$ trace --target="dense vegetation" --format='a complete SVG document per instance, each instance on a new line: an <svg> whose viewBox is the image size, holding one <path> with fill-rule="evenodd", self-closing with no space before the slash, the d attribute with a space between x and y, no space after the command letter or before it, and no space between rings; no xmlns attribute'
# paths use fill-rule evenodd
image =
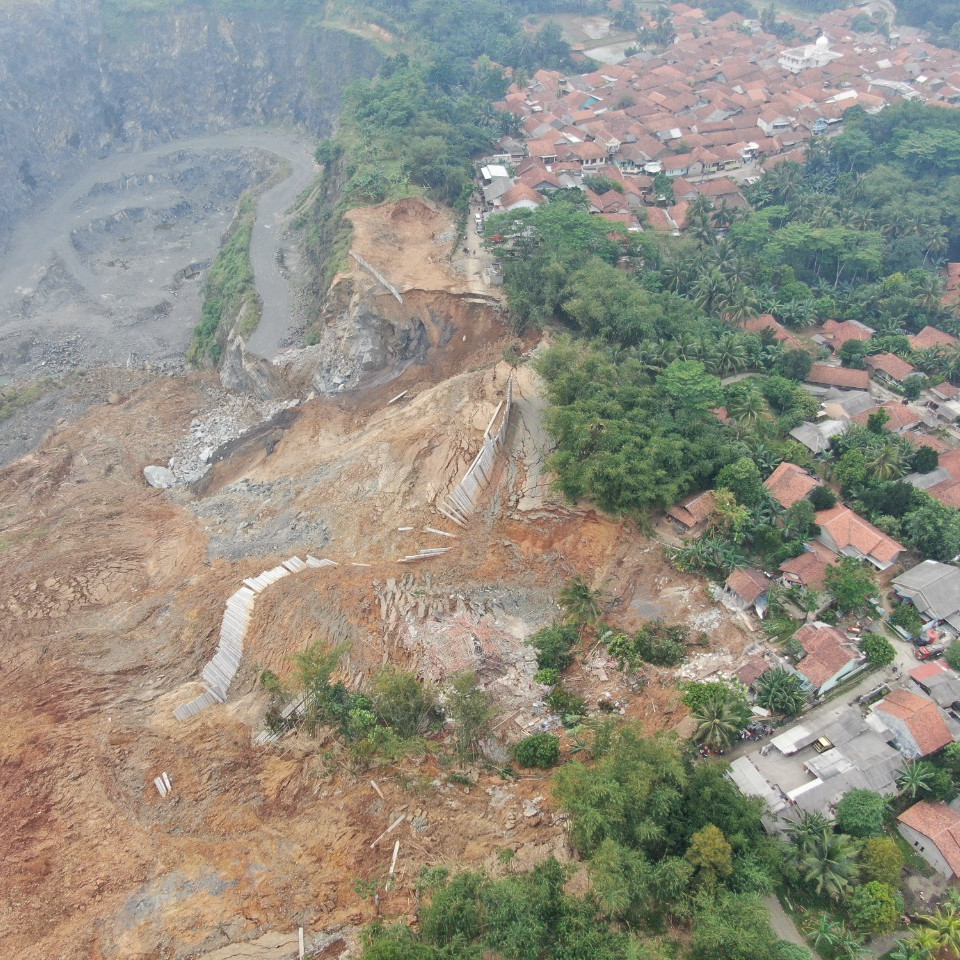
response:
<svg viewBox="0 0 960 960"><path fill-rule="evenodd" d="M552 401L547 425L558 446L552 461L559 489L571 498L588 497L610 512L640 513L668 506L689 493L715 485L733 496L721 500L714 531L679 557L688 568L723 574L755 555L777 563L797 554L814 527L810 504L797 505L785 526L782 509L765 496L761 481L784 459L811 466L807 452L788 437L789 431L816 412L817 403L795 385L809 371L810 355L741 329L743 319L765 310L799 331L827 318L860 320L880 333L868 347L844 348L843 362L862 367L865 352L891 351L923 370L931 382L960 375L960 350L911 350L906 336L928 324L959 333L958 319L943 303L939 268L946 257L960 255L960 116L907 103L870 116L857 109L848 112L845 133L828 141L814 141L806 164L781 163L750 190L753 209L733 211L698 200L691 205L685 237L652 239L650 234L626 236L617 227L587 215L569 191L542 207L491 219L487 243L502 256L511 311L517 326L559 322L577 337L561 340L537 362ZM913 469L931 469L932 452L917 453L905 439L884 430L881 415L835 442L835 479L856 507L888 533L927 556L949 560L960 550L960 514L899 481ZM722 387L719 379L751 370L761 376ZM925 384L922 376L906 388L912 396ZM727 427L711 410L726 407Z"/></svg>
<svg viewBox="0 0 960 960"><path fill-rule="evenodd" d="M929 31L932 41L960 50L960 13L954 0L904 0L897 4L898 19L909 25Z"/></svg>
<svg viewBox="0 0 960 960"><path fill-rule="evenodd" d="M563 890L570 870L549 859L530 872L497 878L477 873L428 875L417 933L406 927L374 927L369 933L363 960L413 958L456 960L496 955L504 960L600 960L627 957L637 960L658 960L685 955L702 960L800 960L811 955L776 939L759 895L772 889L784 851L782 844L763 835L757 804L743 797L724 776L722 764L691 764L679 742L664 738L644 739L632 726L599 726L590 744L590 764L574 760L555 774L555 797L572 819L572 840L588 864L591 892L579 897ZM683 950L674 931L688 930L690 953Z"/></svg>
<svg viewBox="0 0 960 960"><path fill-rule="evenodd" d="M188 362L200 365L208 361L215 365L219 360L230 326L236 322L240 333L248 337L259 321L260 304L249 259L250 242L255 218L254 204L250 196L243 196L227 237L209 270L204 285L204 297L200 321L195 328L187 355Z"/></svg>

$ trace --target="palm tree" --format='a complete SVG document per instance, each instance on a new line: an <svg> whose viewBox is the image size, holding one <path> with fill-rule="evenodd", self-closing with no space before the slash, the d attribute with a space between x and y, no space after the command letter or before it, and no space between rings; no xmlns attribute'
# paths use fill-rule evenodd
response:
<svg viewBox="0 0 960 960"><path fill-rule="evenodd" d="M778 666L765 672L756 682L757 701L761 706L788 715L796 714L807 703L807 696L803 688L803 682L798 675Z"/></svg>
<svg viewBox="0 0 960 960"><path fill-rule="evenodd" d="M845 216L846 222L852 227L858 230L865 231L873 229L876 225L876 219L874 211L868 208L855 208Z"/></svg>
<svg viewBox="0 0 960 960"><path fill-rule="evenodd" d="M841 898L847 891L858 874L856 859L857 847L850 837L840 834L826 833L813 839L806 854L801 858L800 867L806 882L812 885L817 895L825 895L835 900Z"/></svg>
<svg viewBox="0 0 960 960"><path fill-rule="evenodd" d="M729 281L717 267L709 267L700 274L695 281L691 290L695 304L708 313L713 313L715 302L725 294L729 292L730 286Z"/></svg>
<svg viewBox="0 0 960 960"><path fill-rule="evenodd" d="M946 227L940 224L934 226L925 234L922 246L924 250L924 264L932 256L935 262L939 260L946 254L949 247L949 234Z"/></svg>
<svg viewBox="0 0 960 960"><path fill-rule="evenodd" d="M921 917L922 922L927 925L935 936L937 949L949 951L950 956L960 957L960 914L952 906L948 905L937 910L934 914Z"/></svg>
<svg viewBox="0 0 960 960"><path fill-rule="evenodd" d="M801 164L791 161L786 161L779 164L772 170L766 172L764 176L764 185L776 203L788 203L795 198L802 184L804 170Z"/></svg>
<svg viewBox="0 0 960 960"><path fill-rule="evenodd" d="M713 211L711 218L713 225L719 230L724 230L728 228L735 222L736 216L736 212L733 208L729 207L725 198L722 198L719 204Z"/></svg>
<svg viewBox="0 0 960 960"><path fill-rule="evenodd" d="M602 614L602 604L603 596L602 591L593 589L581 575L570 580L560 591L558 595L558 602L564 612L564 622L579 624L581 628L586 625L592 624L599 620Z"/></svg>
<svg viewBox="0 0 960 960"><path fill-rule="evenodd" d="M730 334L719 338L708 355L707 365L711 373L724 377L742 371L747 366L747 356L746 347L741 337L734 334Z"/></svg>
<svg viewBox="0 0 960 960"><path fill-rule="evenodd" d="M757 389L750 389L731 398L726 405L729 417L745 428L752 428L756 426L763 420L769 416L769 408L765 399Z"/></svg>
<svg viewBox="0 0 960 960"><path fill-rule="evenodd" d="M926 792L929 788L936 770L932 764L926 761L918 761L914 762L908 762L900 772L897 781L900 794L908 796L912 799L917 799L918 795Z"/></svg>
<svg viewBox="0 0 960 960"><path fill-rule="evenodd" d="M814 811L801 813L799 819L787 826L786 831L802 855L818 847L823 841L823 837L833 833L833 822L823 815Z"/></svg>
<svg viewBox="0 0 960 960"><path fill-rule="evenodd" d="M897 479L903 476L905 469L903 454L899 446L894 443L885 443L869 448L866 452L866 465L871 475L876 479L881 481Z"/></svg>
<svg viewBox="0 0 960 960"><path fill-rule="evenodd" d="M715 749L726 749L733 743L748 722L749 713L742 704L734 701L719 688L714 688L708 696L692 710L692 716L698 725L695 736L697 741Z"/></svg>
<svg viewBox="0 0 960 960"><path fill-rule="evenodd" d="M916 300L925 311L932 312L939 310L941 306L945 283L943 277L936 273L925 272L919 280L914 285Z"/></svg>
<svg viewBox="0 0 960 960"><path fill-rule="evenodd" d="M758 299L751 289L741 282L731 277L731 289L722 302L722 307L724 319L735 324L740 324L747 319L757 315L759 307ZM721 304L718 300L718 309Z"/></svg>

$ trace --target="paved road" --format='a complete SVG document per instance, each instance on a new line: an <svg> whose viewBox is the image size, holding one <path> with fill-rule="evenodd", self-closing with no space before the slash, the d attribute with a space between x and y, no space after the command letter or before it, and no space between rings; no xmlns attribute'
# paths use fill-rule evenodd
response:
<svg viewBox="0 0 960 960"><path fill-rule="evenodd" d="M772 928L779 938L804 947L809 946L797 928L792 918L788 915L777 897L772 894L764 898L764 902L769 909Z"/></svg>
<svg viewBox="0 0 960 960"><path fill-rule="evenodd" d="M311 151L306 143L285 138L282 141L266 149L287 160L292 167L289 176L260 196L257 208L257 217L251 239L250 258L255 281L262 305L260 323L250 338L248 346L251 351L267 358L275 356L292 323L292 304L289 283L277 254L285 253L282 236L288 211L295 200L309 185L315 177L318 169Z"/></svg>

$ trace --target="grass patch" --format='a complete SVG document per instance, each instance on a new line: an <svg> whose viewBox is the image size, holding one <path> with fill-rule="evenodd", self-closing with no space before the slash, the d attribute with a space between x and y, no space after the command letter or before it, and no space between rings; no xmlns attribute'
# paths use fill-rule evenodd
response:
<svg viewBox="0 0 960 960"><path fill-rule="evenodd" d="M46 525L41 527L33 527L29 529L13 533L7 536L0 536L0 553L17 544L39 538L45 536L49 528Z"/></svg>
<svg viewBox="0 0 960 960"><path fill-rule="evenodd" d="M891 835L897 844L904 858L904 866L924 876L928 877L933 876L935 871L931 866L912 846L898 831L891 831Z"/></svg>
<svg viewBox="0 0 960 960"><path fill-rule="evenodd" d="M0 388L0 423L9 418L18 410L31 405L51 391L59 388L60 384L51 377L45 377L28 384L13 384Z"/></svg>
<svg viewBox="0 0 960 960"><path fill-rule="evenodd" d="M251 197L247 195L241 198L236 217L231 225L227 238L213 262L204 284L204 299L200 320L195 328L187 356L187 361L199 367L207 362L217 365L230 327L236 322L240 334L247 338L256 327L260 318L260 301L256 292L250 260L250 243L255 217L254 203Z"/></svg>

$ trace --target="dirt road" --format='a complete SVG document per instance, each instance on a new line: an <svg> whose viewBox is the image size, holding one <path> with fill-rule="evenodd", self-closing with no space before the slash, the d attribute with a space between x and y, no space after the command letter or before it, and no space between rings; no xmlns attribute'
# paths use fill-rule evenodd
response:
<svg viewBox="0 0 960 960"><path fill-rule="evenodd" d="M36 212L11 238L0 266L0 372L22 376L80 366L181 360L199 313L201 268L212 260L241 193L286 166L290 174L261 197L261 215L252 241L255 274L264 303L263 349L268 353L290 323L290 297L277 262L282 214L316 172L309 145L288 132L257 129L237 131L179 141L137 154L114 155L97 163L67 187L45 208Z"/></svg>

